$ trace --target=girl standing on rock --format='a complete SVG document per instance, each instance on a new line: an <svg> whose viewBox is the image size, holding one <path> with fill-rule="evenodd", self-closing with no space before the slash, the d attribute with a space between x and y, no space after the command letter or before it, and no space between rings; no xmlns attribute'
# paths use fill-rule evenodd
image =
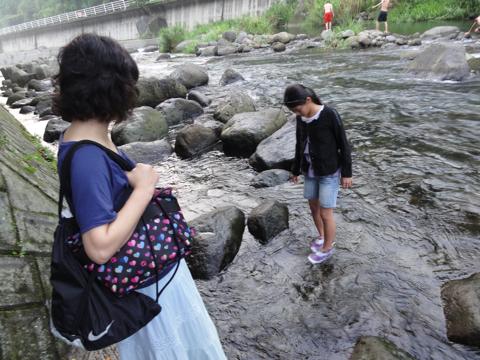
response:
<svg viewBox="0 0 480 360"><path fill-rule="evenodd" d="M297 115L295 158L292 168L292 181L296 184L301 173L305 176L304 191L304 197L308 200L313 220L318 231L319 237L311 242L310 248L312 252L308 257L309 261L314 264L322 263L333 255L336 230L336 225L333 212L335 208L340 182L343 188L350 188L352 184L352 170L351 151L341 119L336 110L323 104L313 90L300 84L295 84L287 87L284 93L284 104Z"/></svg>
<svg viewBox="0 0 480 360"><path fill-rule="evenodd" d="M77 37L64 47L59 54L59 72L55 79L58 91L54 100L56 111L71 124L61 140L58 153L58 164L59 170L69 149L77 142L83 140L94 141L115 152L134 165L112 142L108 130L110 123L124 120L135 105L137 97L136 83L139 76L137 65L125 49L112 39L92 34L84 34ZM154 193L159 176L150 165L137 164L131 172L125 172L100 147L86 143L75 152L71 164L71 199L72 209L80 230L83 249L90 260L98 264L105 264L128 241ZM175 274L173 265L135 290L156 299L156 284L160 289L175 275L158 300L163 310L151 322L134 334L116 344L122 360L226 359L215 327L208 314L186 264L182 258ZM125 202L124 195L131 191Z"/></svg>

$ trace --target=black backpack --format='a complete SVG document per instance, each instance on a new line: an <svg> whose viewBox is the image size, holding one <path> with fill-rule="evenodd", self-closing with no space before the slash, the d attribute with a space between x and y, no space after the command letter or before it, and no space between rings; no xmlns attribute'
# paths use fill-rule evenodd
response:
<svg viewBox="0 0 480 360"><path fill-rule="evenodd" d="M86 269L64 240L73 233L78 232L78 226L74 218L63 218L61 214L64 196L69 201L70 194L66 194L65 189L70 189L70 169L71 161L76 150L84 144L94 144L105 150L101 145L88 141L79 141L71 147L65 157L60 172L61 183L58 205L59 223L55 231L52 253L51 272L50 280L52 287L51 316L51 329L53 334L72 345L81 347L87 350L97 350L118 342L132 335L143 327L161 312L161 308L157 301L161 293L173 278L178 268L178 263L174 273L167 283L157 295L156 300L137 292L133 292L123 297L118 297L96 280L96 271L90 272ZM108 155L112 157L110 153L106 151Z"/></svg>

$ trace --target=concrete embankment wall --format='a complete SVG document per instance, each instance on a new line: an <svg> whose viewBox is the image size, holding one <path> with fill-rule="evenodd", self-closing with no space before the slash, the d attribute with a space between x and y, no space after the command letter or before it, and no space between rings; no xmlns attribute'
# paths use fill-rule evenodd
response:
<svg viewBox="0 0 480 360"><path fill-rule="evenodd" d="M62 46L80 33L91 32L112 37L117 40L132 40L141 38L149 24L153 22L169 26L181 24L190 29L197 25L227 19L231 19L247 15L257 15L263 12L272 4L273 0L179 0L175 1L168 1L139 8L133 8L122 12L76 20L71 22L8 34L0 36L0 53L8 54L20 51L28 51L47 48L57 48Z"/></svg>

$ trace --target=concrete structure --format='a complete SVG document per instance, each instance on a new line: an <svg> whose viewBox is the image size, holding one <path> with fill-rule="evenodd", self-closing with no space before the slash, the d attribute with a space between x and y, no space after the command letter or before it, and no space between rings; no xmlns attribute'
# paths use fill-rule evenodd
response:
<svg viewBox="0 0 480 360"><path fill-rule="evenodd" d="M189 29L198 24L203 24L216 21L236 18L245 15L258 15L269 7L275 0L165 0L165 1L141 7L129 7L125 11L91 17L79 18L70 22L48 25L43 27L0 35L0 51L6 54L19 51L27 51L44 48L57 48L62 46L80 33L91 32L112 37L119 41L138 39L146 36L154 37L160 28L165 26L182 25Z"/></svg>

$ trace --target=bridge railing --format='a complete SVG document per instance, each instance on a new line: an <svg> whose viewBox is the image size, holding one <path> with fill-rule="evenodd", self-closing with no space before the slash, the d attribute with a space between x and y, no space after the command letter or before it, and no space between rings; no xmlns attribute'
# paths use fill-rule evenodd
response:
<svg viewBox="0 0 480 360"><path fill-rule="evenodd" d="M116 12L124 11L129 7L136 4L136 0L117 0L117 1L77 10L49 17L36 20L0 29L0 35L23 31L47 26L55 24L69 22L90 17Z"/></svg>

